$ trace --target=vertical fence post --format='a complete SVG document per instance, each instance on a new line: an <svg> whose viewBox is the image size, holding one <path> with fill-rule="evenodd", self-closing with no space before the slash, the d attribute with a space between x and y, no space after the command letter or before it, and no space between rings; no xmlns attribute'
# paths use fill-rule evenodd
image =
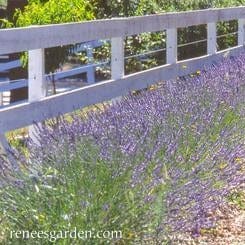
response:
<svg viewBox="0 0 245 245"><path fill-rule="evenodd" d="M167 29L166 32L167 37L166 52L167 60L166 58L166 63L169 64L173 64L177 62L177 28L173 28L171 29Z"/></svg>
<svg viewBox="0 0 245 245"><path fill-rule="evenodd" d="M92 66L88 69L87 74L87 82L90 83L95 83L95 70L94 66ZM87 52L88 62L91 66L92 65L94 61L93 52L93 47L91 46L89 46L86 51Z"/></svg>
<svg viewBox="0 0 245 245"><path fill-rule="evenodd" d="M123 37L115 37L111 39L111 78L112 80L116 80L122 78L125 74L124 52L124 41ZM119 97L113 99L112 101L115 102L120 101L122 97L123 96L119 96Z"/></svg>
<svg viewBox="0 0 245 245"><path fill-rule="evenodd" d="M217 51L217 30L216 23L208 23L207 26L207 54L210 55L215 54Z"/></svg>
<svg viewBox="0 0 245 245"><path fill-rule="evenodd" d="M45 78L45 62L44 49L38 49L34 50L30 50L28 53L29 60L28 63L28 99L30 103L38 101L46 96L47 88L47 84ZM29 129L29 136L35 141L36 141L35 132L34 126L30 126Z"/></svg>
<svg viewBox="0 0 245 245"><path fill-rule="evenodd" d="M245 44L245 19L239 19L238 22L238 45L240 46L244 46Z"/></svg>
<svg viewBox="0 0 245 245"><path fill-rule="evenodd" d="M124 75L124 39L121 37L115 37L111 39L111 78L114 80L122 78Z"/></svg>

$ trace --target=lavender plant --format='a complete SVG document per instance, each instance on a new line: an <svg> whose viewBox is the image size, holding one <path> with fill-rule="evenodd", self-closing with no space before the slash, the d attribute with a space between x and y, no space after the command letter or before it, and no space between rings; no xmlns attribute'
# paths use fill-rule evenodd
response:
<svg viewBox="0 0 245 245"><path fill-rule="evenodd" d="M244 121L245 53L235 58L226 58L220 63L207 67L196 76L189 76L160 83L157 89L145 91L136 96L127 96L122 101L109 105L105 105L103 109L91 111L85 116L75 113L69 121L64 117L38 128L39 144L29 143L30 159L21 166L26 166L17 177L18 182L7 181L1 195L1 206L8 229L21 227L27 229L41 228L49 229L54 226L64 229L70 226L78 226L82 229L91 227L122 230L125 238L119 241L128 243L150 238L157 242L167 242L169 235L187 232L195 236L199 235L202 229L207 229L215 226L216 219L212 214L219 206L224 204L232 189L239 188L244 181L244 162L245 156ZM68 216L68 221L62 218Z"/></svg>

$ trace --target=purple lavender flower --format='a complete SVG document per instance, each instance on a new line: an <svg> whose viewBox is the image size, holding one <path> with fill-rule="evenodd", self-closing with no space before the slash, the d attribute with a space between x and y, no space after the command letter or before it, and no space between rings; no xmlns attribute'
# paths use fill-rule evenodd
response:
<svg viewBox="0 0 245 245"><path fill-rule="evenodd" d="M235 58L225 59L220 63L210 67L206 67L200 75L193 78L187 77L164 82L160 85L158 89L142 92L140 96L129 95L116 104L104 105L103 110L90 112L85 118L77 114L73 116L72 122L68 122L64 117L50 126L46 125L39 129L40 145L30 144L31 161L38 164L53 158L57 162L64 160L64 149L69 159L76 150L77 143L90 139L99 150L101 159L105 160L112 166L118 166L112 174L117 177L128 168L131 174L131 181L125 184L140 194L145 202L154 202L158 196L163 195L163 201L156 204L158 208L162 205L163 214L159 227L168 226L168 232L190 232L194 235L199 235L202 228L213 227L215 219L206 215L221 205L230 191L241 184L245 180L242 174L239 159L245 159L244 134L244 122L245 54L243 53Z"/></svg>

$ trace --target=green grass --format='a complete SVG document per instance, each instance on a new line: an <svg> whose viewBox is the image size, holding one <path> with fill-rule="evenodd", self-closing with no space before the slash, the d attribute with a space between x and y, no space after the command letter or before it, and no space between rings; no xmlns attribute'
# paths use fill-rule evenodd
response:
<svg viewBox="0 0 245 245"><path fill-rule="evenodd" d="M234 191L228 198L229 202L235 205L240 209L245 211L245 191L240 190L238 191Z"/></svg>

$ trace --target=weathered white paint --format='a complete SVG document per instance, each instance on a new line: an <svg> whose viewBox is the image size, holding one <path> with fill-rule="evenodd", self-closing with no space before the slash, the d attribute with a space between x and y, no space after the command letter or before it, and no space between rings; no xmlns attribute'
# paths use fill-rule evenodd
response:
<svg viewBox="0 0 245 245"><path fill-rule="evenodd" d="M45 74L45 66L44 49L38 49L36 50L30 50L28 53L28 96L29 102L33 102L37 101L46 96L47 87L46 83Z"/></svg>
<svg viewBox="0 0 245 245"><path fill-rule="evenodd" d="M123 78L116 80L111 80L91 85L71 91L45 98L38 102L21 104L14 106L11 108L6 108L0 109L0 133L23 127L32 124L34 120L37 122L63 114L70 112L76 109L96 103L102 102L116 97L128 94L129 91L146 88L146 87L162 80L168 80L176 77L177 76L183 76L194 72L198 70L202 70L205 65L213 64L214 62L222 60L225 55L227 57L237 55L243 51L245 51L245 47L235 47L230 49L218 52L214 55L208 55L183 61L179 61L175 64L161 66L137 73L125 76Z"/></svg>
<svg viewBox="0 0 245 245"><path fill-rule="evenodd" d="M124 39L121 37L115 37L111 39L111 79L114 80L120 79L124 77L125 71L125 66L124 47ZM122 96L118 96L118 97L113 98L112 102L115 103L119 102L122 98Z"/></svg>
<svg viewBox="0 0 245 245"><path fill-rule="evenodd" d="M184 27L195 25L205 24L209 22L214 23L220 21L226 21L236 19L245 19L245 7L233 7L235 8L214 9L210 9L195 11L191 11L175 13L168 13L145 16L125 18L119 18L108 20L98 20L79 23L73 23L52 25L25 27L26 28L6 29L0 30L0 54L30 50L57 46L75 43L85 42L93 40L104 39L110 39L114 37L123 37L144 32L150 32L161 31L165 29Z"/></svg>
<svg viewBox="0 0 245 245"><path fill-rule="evenodd" d="M87 71L87 79L88 83L95 83L95 69L93 65L89 67ZM93 47L90 46L86 51L87 51L88 62L91 64L93 64L94 60L93 53Z"/></svg>
<svg viewBox="0 0 245 245"><path fill-rule="evenodd" d="M239 19L238 22L238 45L245 45L245 18L243 19Z"/></svg>
<svg viewBox="0 0 245 245"><path fill-rule="evenodd" d="M166 50L167 60L166 58L167 64L173 64L177 62L177 28L173 28L171 29L167 29L166 31L167 37Z"/></svg>
<svg viewBox="0 0 245 245"><path fill-rule="evenodd" d="M111 39L111 78L114 80L122 78L124 75L124 39L121 37L115 37Z"/></svg>
<svg viewBox="0 0 245 245"><path fill-rule="evenodd" d="M215 54L217 51L217 30L216 23L214 22L212 23L208 23L207 26L207 53L210 55Z"/></svg>
<svg viewBox="0 0 245 245"><path fill-rule="evenodd" d="M39 49L35 50L30 50L28 53L28 99L30 103L38 101L46 96L47 90L47 83L45 77L45 58L44 49ZM37 143L39 142L38 141L36 137L36 131L35 126L30 126L29 129L29 136Z"/></svg>

